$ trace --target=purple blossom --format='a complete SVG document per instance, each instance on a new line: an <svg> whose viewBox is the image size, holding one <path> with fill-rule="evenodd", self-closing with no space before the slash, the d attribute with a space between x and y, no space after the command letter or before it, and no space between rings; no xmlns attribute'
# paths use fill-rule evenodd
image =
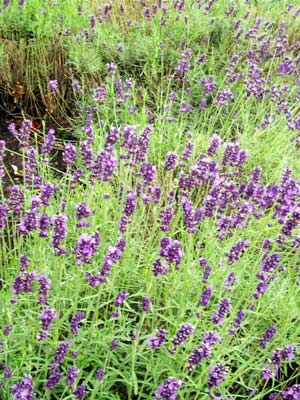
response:
<svg viewBox="0 0 300 400"><path fill-rule="evenodd" d="M117 339L113 339L111 343L111 350L115 350L119 345L119 343Z"/></svg>
<svg viewBox="0 0 300 400"><path fill-rule="evenodd" d="M261 281L257 284L255 292L253 293L253 297L258 300L267 290L270 283L275 277L273 275L266 273L262 273L260 274L256 274L256 277Z"/></svg>
<svg viewBox="0 0 300 400"><path fill-rule="evenodd" d="M210 144L208 148L207 154L210 156L212 156L216 155L216 152L219 147L223 144L223 140L216 134L213 134L210 139Z"/></svg>
<svg viewBox="0 0 300 400"><path fill-rule="evenodd" d="M215 103L220 106L224 106L228 104L230 100L234 98L234 96L230 89L225 89L222 91L218 92L215 99Z"/></svg>
<svg viewBox="0 0 300 400"><path fill-rule="evenodd" d="M207 78L204 77L200 79L200 82L202 86L203 90L203 94L206 95L212 93L216 89L217 85L215 81L213 76L210 76Z"/></svg>
<svg viewBox="0 0 300 400"><path fill-rule="evenodd" d="M194 209L192 202L185 197L183 197L182 200L182 206L185 226L187 227L188 233L192 233L190 234L196 233L198 227L203 217L204 212L200 209Z"/></svg>
<svg viewBox="0 0 300 400"><path fill-rule="evenodd" d="M167 209L160 212L159 218L158 222L160 223L160 230L163 232L168 232L170 229L170 225L174 216L174 209L171 207L167 208Z"/></svg>
<svg viewBox="0 0 300 400"><path fill-rule="evenodd" d="M123 234L126 230L127 225L131 222L128 218L129 217L133 214L136 208L136 197L137 197L136 193L135 193L131 191L127 191L126 196L125 206L120 220L119 221L119 229Z"/></svg>
<svg viewBox="0 0 300 400"><path fill-rule="evenodd" d="M275 269L279 267L280 267L280 261L281 257L280 254L276 253L272 253L274 254L268 255L269 254L264 255L263 259L261 263L261 270L263 273L267 273L274 272Z"/></svg>
<svg viewBox="0 0 300 400"><path fill-rule="evenodd" d="M45 206L49 206L51 197L52 197L55 192L58 188L54 185L50 183L46 183L42 185L40 191L40 199L41 203Z"/></svg>
<svg viewBox="0 0 300 400"><path fill-rule="evenodd" d="M264 80L262 75L263 71L262 70L258 65L256 61L250 59L249 63L249 67L247 77L245 81L246 89L246 95L247 97L254 96L258 101L262 100L265 94L265 80Z"/></svg>
<svg viewBox="0 0 300 400"><path fill-rule="evenodd" d="M68 370L67 374L66 381L67 386L71 387L73 386L78 375L80 371L81 370L76 367L69 367Z"/></svg>
<svg viewBox="0 0 300 400"><path fill-rule="evenodd" d="M5 175L4 166L3 159L4 161L5 149L5 144L6 144L4 140L0 140L0 179L4 177Z"/></svg>
<svg viewBox="0 0 300 400"><path fill-rule="evenodd" d="M199 263L200 269L201 269L205 272L203 272L203 277L202 281L205 285L208 281L208 279L211 273L212 268L208 263L208 262L204 257L200 257L199 259Z"/></svg>
<svg viewBox="0 0 300 400"><path fill-rule="evenodd" d="M85 263L89 264L93 261L91 259L94 254L95 254L97 250L100 245L100 235L97 231L91 236L90 236L85 233L81 234L79 238L78 239L77 244L73 252L76 256L76 259L77 265L82 265L80 264Z"/></svg>
<svg viewBox="0 0 300 400"><path fill-rule="evenodd" d="M151 305L151 301L150 297L146 296L143 296L142 299L142 310L143 312L147 312L150 311Z"/></svg>
<svg viewBox="0 0 300 400"><path fill-rule="evenodd" d="M76 80L72 82L72 86L75 92L78 93L82 92L82 87L79 81L77 80Z"/></svg>
<svg viewBox="0 0 300 400"><path fill-rule="evenodd" d="M216 364L218 365L213 365L209 367L210 372L208 378L208 384L209 388L211 388L215 386L219 386L227 377L228 369L229 368L224 365L220 363Z"/></svg>
<svg viewBox="0 0 300 400"><path fill-rule="evenodd" d="M116 307L120 307L124 302L127 297L128 297L129 293L125 290L123 291L121 291L118 295L116 299L115 304Z"/></svg>
<svg viewBox="0 0 300 400"><path fill-rule="evenodd" d="M143 163L140 170L141 172L141 174L144 180L144 185L146 186L151 184L155 177L156 171L156 166L150 163Z"/></svg>
<svg viewBox="0 0 300 400"><path fill-rule="evenodd" d="M149 338L147 344L148 348L152 350L162 346L166 341L167 337L167 331L164 329L157 329L156 332L156 336L153 336Z"/></svg>
<svg viewBox="0 0 300 400"><path fill-rule="evenodd" d="M169 237L166 237L160 240L160 249L159 254L160 256L165 258L168 263L170 264L174 262L176 263L176 267L177 269L181 261L183 254L182 249L181 251L182 246L180 242Z"/></svg>
<svg viewBox="0 0 300 400"><path fill-rule="evenodd" d="M48 83L48 87L51 93L52 94L54 95L58 93L58 81L56 80L50 80Z"/></svg>
<svg viewBox="0 0 300 400"><path fill-rule="evenodd" d="M206 358L210 357L211 353L211 348L208 344L203 341L195 348L193 352L190 356L188 362L187 369L191 372L201 363L204 358Z"/></svg>
<svg viewBox="0 0 300 400"><path fill-rule="evenodd" d="M24 202L25 200L23 192L21 190L19 185L12 185L10 188L10 194L9 198L8 203L10 207L13 211L13 215L15 216L19 216L24 210ZM1 211L0 213L0 220L1 218ZM1 228L1 224L0 222L0 226Z"/></svg>
<svg viewBox="0 0 300 400"><path fill-rule="evenodd" d="M281 366L282 361L285 360L292 361L295 357L295 347L292 343L292 345L289 345L282 349L277 349L271 353L270 358L272 364L266 364L263 369L262 373L263 379L267 380L278 375L279 370Z"/></svg>
<svg viewBox="0 0 300 400"><path fill-rule="evenodd" d="M78 386L73 392L73 393L75 397L75 399L80 400L84 398L86 394L86 388L84 384L82 384Z"/></svg>
<svg viewBox="0 0 300 400"><path fill-rule="evenodd" d="M169 377L166 381L166 382L160 384L158 388L154 393L154 395L153 399L156 400L175 400L179 397L177 393L183 383L181 380L177 380L173 377Z"/></svg>
<svg viewBox="0 0 300 400"><path fill-rule="evenodd" d="M74 173L71 179L70 180L70 189L73 190L75 189L76 185L79 181L80 177L83 175L83 171L81 169L77 169Z"/></svg>
<svg viewBox="0 0 300 400"><path fill-rule="evenodd" d="M39 189L41 185L41 182L42 178L37 173L37 152L35 148L31 147L29 147L26 151L26 159L24 167L25 173L25 179L26 183L30 188L32 185L34 189Z"/></svg>
<svg viewBox="0 0 300 400"><path fill-rule="evenodd" d="M0 228L5 228L8 215L9 211L9 208L6 202L2 203L0 203ZM0 235L1 237L1 232Z"/></svg>
<svg viewBox="0 0 300 400"><path fill-rule="evenodd" d="M223 165L227 165L240 168L244 163L248 154L247 151L243 150L240 149L239 144L229 143L227 143L225 149L222 162Z"/></svg>
<svg viewBox="0 0 300 400"><path fill-rule="evenodd" d="M261 347L265 347L267 343L271 341L275 334L277 330L275 326L270 326L265 332L262 339L259 340L259 343Z"/></svg>
<svg viewBox="0 0 300 400"><path fill-rule="evenodd" d="M171 102L175 102L178 98L177 94L175 94L177 93L173 91L169 93L168 97Z"/></svg>
<svg viewBox="0 0 300 400"><path fill-rule="evenodd" d="M68 341L59 344L56 350L56 352L54 358L54 359L57 364L61 364L65 358L68 350L71 345L72 345L73 341L71 340L66 340Z"/></svg>
<svg viewBox="0 0 300 400"><path fill-rule="evenodd" d="M117 68L116 63L115 65L112 61L111 63L109 63L106 65L108 72L110 76L113 76Z"/></svg>
<svg viewBox="0 0 300 400"><path fill-rule="evenodd" d="M107 93L107 90L105 84L102 84L101 86L95 89L93 98L96 103L99 104L103 104L105 101L105 97Z"/></svg>
<svg viewBox="0 0 300 400"><path fill-rule="evenodd" d="M91 213L90 209L85 202L81 202L83 203L75 204L76 213L75 214L78 221L79 221L77 225L76 226L78 227L90 225L87 222L83 223L83 221L82 220L89 217Z"/></svg>
<svg viewBox="0 0 300 400"><path fill-rule="evenodd" d="M26 254L22 254L20 257L20 265L21 263L20 270L21 272L25 272L27 269L29 265L29 262L28 258Z"/></svg>
<svg viewBox="0 0 300 400"><path fill-rule="evenodd" d="M11 123L8 127L9 132L15 137L16 137L19 142L20 147L25 147L29 146L30 132L32 128L32 124L30 120L25 119L23 120L21 128L17 129L15 124Z"/></svg>
<svg viewBox="0 0 300 400"><path fill-rule="evenodd" d="M224 285L224 289L226 290L230 290L231 288L237 280L237 278L235 276L235 272L233 271L229 273L226 277Z"/></svg>
<svg viewBox="0 0 300 400"><path fill-rule="evenodd" d="M185 161L186 161L191 157L194 145L191 141L188 141L186 144L185 148L183 149L181 155L182 153L182 160Z"/></svg>
<svg viewBox="0 0 300 400"><path fill-rule="evenodd" d="M13 294L19 295L22 292L29 293L27 292L32 292L32 286L36 276L35 272L23 272L21 271L19 275L15 278L12 286L12 290Z"/></svg>
<svg viewBox="0 0 300 400"><path fill-rule="evenodd" d="M158 258L154 261L152 271L155 277L156 276L161 275L165 275L169 272L170 268L169 264L165 261Z"/></svg>
<svg viewBox="0 0 300 400"><path fill-rule="evenodd" d="M76 161L77 153L76 147L72 144L71 143L67 143L65 146L65 149L63 153L63 160L65 164L70 165L74 165L75 161Z"/></svg>
<svg viewBox="0 0 300 400"><path fill-rule="evenodd" d="M116 246L109 246L107 250L107 254L104 256L102 269L95 275L93 275L89 272L86 273L86 276L90 285L90 286L94 287L101 283L105 283L108 276L109 276L112 266L121 258L125 248L126 242L123 238L118 238Z"/></svg>
<svg viewBox="0 0 300 400"><path fill-rule="evenodd" d="M237 313L237 315L233 323L233 325L237 328L239 328L242 322L246 316L246 313L241 309L239 309Z"/></svg>
<svg viewBox="0 0 300 400"><path fill-rule="evenodd" d="M106 373L106 371L104 369L100 368L98 369L97 370L95 374L95 378L100 381L102 381Z"/></svg>
<svg viewBox="0 0 300 400"><path fill-rule="evenodd" d="M300 384L296 384L291 386L286 389L281 393L283 400L299 400L300 398Z"/></svg>
<svg viewBox="0 0 300 400"><path fill-rule="evenodd" d="M175 68L175 73L178 77L182 78L190 69L190 65L189 61L185 58L183 58L179 60L176 67Z"/></svg>
<svg viewBox="0 0 300 400"><path fill-rule="evenodd" d="M250 242L247 240L243 240L245 241L240 241L234 244L228 253L226 253L226 255L228 259L228 264L231 265L235 263L241 256L243 254L244 250L250 246Z"/></svg>
<svg viewBox="0 0 300 400"><path fill-rule="evenodd" d="M78 333L78 326L79 324L85 316L85 312L77 312L72 318L70 324L70 328L71 332L73 335L77 335Z"/></svg>
<svg viewBox="0 0 300 400"><path fill-rule="evenodd" d="M37 226L40 231L39 237L46 237L48 236L48 232L52 221L50 216L46 213L39 215L37 222Z"/></svg>
<svg viewBox="0 0 300 400"><path fill-rule="evenodd" d="M183 323L180 327L172 341L174 348L174 349L181 344L189 339L189 337L193 334L194 330L194 329L191 324L187 323Z"/></svg>
<svg viewBox="0 0 300 400"><path fill-rule="evenodd" d="M53 147L55 140L55 130L53 129L49 129L45 139L45 143L44 144L41 148L41 155L44 157L50 154L53 148Z"/></svg>
<svg viewBox="0 0 300 400"><path fill-rule="evenodd" d="M67 217L62 215L58 215L54 217L52 221L54 225L54 229L52 241L51 243L55 251L55 255L58 256L66 253L65 249L61 248L60 244L63 239L67 236Z"/></svg>
<svg viewBox="0 0 300 400"><path fill-rule="evenodd" d="M33 400L36 395L33 390L33 383L32 379L30 375L25 375L23 379L19 382L13 385L12 384L12 388L13 400Z"/></svg>
<svg viewBox="0 0 300 400"><path fill-rule="evenodd" d="M51 288L51 281L48 277L47 275L38 275L37 274L36 279L39 283L40 287L38 292L39 296L38 300L38 304L46 304L48 301L49 292Z"/></svg>
<svg viewBox="0 0 300 400"><path fill-rule="evenodd" d="M188 104L187 103L186 101L182 101L180 105L180 112L184 113L188 113L192 112L193 108L193 106Z"/></svg>
<svg viewBox="0 0 300 400"><path fill-rule="evenodd" d="M167 154L167 158L165 164L165 169L168 170L168 171L174 169L177 165L178 167L178 155L176 153L172 152L168 152Z"/></svg>
<svg viewBox="0 0 300 400"><path fill-rule="evenodd" d="M111 127L111 128L108 132L105 137L105 150L112 150L114 146L117 142L119 138L120 134L118 129L114 127Z"/></svg>
<svg viewBox="0 0 300 400"><path fill-rule="evenodd" d="M136 132L137 126L124 126L124 139L122 145L126 150L127 148L127 153L121 155L121 158L128 160L128 164L132 166L135 165L139 162L144 162L147 154L148 150L150 135L153 130L153 126L148 124L140 136L137 136Z"/></svg>
<svg viewBox="0 0 300 400"><path fill-rule="evenodd" d="M3 364L2 367L3 371L3 375L5 379L10 379L12 376L12 372L9 366L5 364Z"/></svg>
<svg viewBox="0 0 300 400"><path fill-rule="evenodd" d="M214 324L221 325L223 324L224 320L225 317L230 313L231 307L229 299L223 298L218 305L218 311L211 314L211 320L212 320Z"/></svg>
<svg viewBox="0 0 300 400"><path fill-rule="evenodd" d="M209 285L204 290L198 303L198 305L203 306L203 307L207 306L211 298L212 294L212 287L213 286Z"/></svg>
<svg viewBox="0 0 300 400"><path fill-rule="evenodd" d="M12 331L13 327L13 325L9 324L10 325L6 325L3 330L3 332L4 336L8 336L11 331Z"/></svg>
<svg viewBox="0 0 300 400"><path fill-rule="evenodd" d="M40 314L40 319L42 331L38 332L37 338L38 340L42 340L46 339L53 323L56 320L57 316L56 311L57 310L46 307Z"/></svg>
<svg viewBox="0 0 300 400"><path fill-rule="evenodd" d="M109 181L109 180L112 176L117 168L118 162L117 158L113 155L112 151L108 151L104 150L97 153L95 160L92 165L92 177L100 181L105 181L103 182Z"/></svg>

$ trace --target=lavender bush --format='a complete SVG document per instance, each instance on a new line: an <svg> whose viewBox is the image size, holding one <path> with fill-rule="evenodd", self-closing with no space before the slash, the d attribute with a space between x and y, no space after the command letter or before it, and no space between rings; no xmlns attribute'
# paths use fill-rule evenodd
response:
<svg viewBox="0 0 300 400"><path fill-rule="evenodd" d="M59 141L61 129L44 126L35 134L30 119L24 118L22 124L9 123L7 134L17 140L23 162L22 181L14 182L6 163L6 156L13 152L4 140L0 141L0 243L1 258L0 281L0 398L4 400L61 399L157 399L166 400L299 399L300 330L299 307L300 184L298 155L300 135L299 90L300 62L297 29L300 19L300 7L283 1L174 0L106 2L3 2L0 15L0 33L20 25L34 31L35 38L63 37L73 105L68 116L73 136ZM58 106L66 100L64 87L55 74L49 74L47 81L42 84L52 105ZM62 171L53 162L59 155L63 161Z"/></svg>

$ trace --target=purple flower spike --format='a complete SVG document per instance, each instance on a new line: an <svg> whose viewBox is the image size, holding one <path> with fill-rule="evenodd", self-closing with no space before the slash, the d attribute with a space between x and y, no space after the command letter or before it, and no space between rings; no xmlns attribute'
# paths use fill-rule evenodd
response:
<svg viewBox="0 0 300 400"><path fill-rule="evenodd" d="M106 371L104 369L100 368L98 369L97 370L95 376L96 379L100 381L103 380L106 373Z"/></svg>
<svg viewBox="0 0 300 400"><path fill-rule="evenodd" d="M90 264L92 261L92 257L96 252L98 248L100 245L100 233L96 232L91 236L90 236L85 233L81 235L78 239L77 244L73 252L76 256L77 265L82 265L80 264L85 263Z"/></svg>
<svg viewBox="0 0 300 400"><path fill-rule="evenodd" d="M77 152L76 148L73 144L69 143L68 142L65 146L65 149L63 153L63 159L64 163L68 165L72 165L74 164L76 160Z"/></svg>
<svg viewBox="0 0 300 400"><path fill-rule="evenodd" d="M5 327L3 330L3 332L4 336L8 336L11 331L12 331L13 327L14 326L10 324L6 326Z"/></svg>
<svg viewBox="0 0 300 400"><path fill-rule="evenodd" d="M177 268L180 263L183 255L182 249L181 251L182 246L180 242L176 240L174 240L168 237L166 237L162 239L161 240L160 244L161 246L159 254L160 256L165 258L167 262L171 264L171 263L175 262Z"/></svg>
<svg viewBox="0 0 300 400"><path fill-rule="evenodd" d="M181 380L177 380L173 377L169 377L166 381L166 382L160 384L158 388L154 393L154 395L153 399L156 400L174 400L178 399L178 395L177 393L183 383Z"/></svg>
<svg viewBox="0 0 300 400"><path fill-rule="evenodd" d="M56 80L50 80L48 84L48 87L51 93L52 94L54 95L58 93L58 81Z"/></svg>
<svg viewBox="0 0 300 400"><path fill-rule="evenodd" d="M146 296L145 296L143 297L142 298L142 311L145 312L149 312L151 307L151 301L150 297Z"/></svg>
<svg viewBox="0 0 300 400"><path fill-rule="evenodd" d="M270 342L276 333L276 331L277 331L275 326L272 326L266 330L264 334L262 339L259 340L259 343L261 347L265 347L268 342Z"/></svg>
<svg viewBox="0 0 300 400"><path fill-rule="evenodd" d="M120 307L124 302L127 297L128 297L129 293L125 290L119 293L115 302L115 306L118 307Z"/></svg>
<svg viewBox="0 0 300 400"><path fill-rule="evenodd" d="M86 393L86 388L84 384L82 384L78 386L73 392L73 393L75 397L75 399L80 400L81 400L85 397Z"/></svg>
<svg viewBox="0 0 300 400"><path fill-rule="evenodd" d="M40 313L40 319L42 331L39 332L37 336L37 340L42 340L46 339L53 323L56 320L57 316L56 311L47 307Z"/></svg>
<svg viewBox="0 0 300 400"><path fill-rule="evenodd" d="M81 321L85 316L85 313L83 312L77 312L72 318L70 324L71 333L75 335L79 334L78 333L78 326Z"/></svg>
<svg viewBox="0 0 300 400"><path fill-rule="evenodd" d="M300 384L296 384L286 389L281 393L282 395L283 400L299 400L300 398Z"/></svg>
<svg viewBox="0 0 300 400"><path fill-rule="evenodd" d="M33 382L30 375L25 375L23 379L19 382L13 385L12 388L13 400L33 400L36 396L33 390Z"/></svg>
<svg viewBox="0 0 300 400"><path fill-rule="evenodd" d="M180 327L175 336L172 340L174 347L175 348L184 342L188 340L191 335L193 334L194 330L191 324L187 323L183 323Z"/></svg>
<svg viewBox="0 0 300 400"><path fill-rule="evenodd" d="M73 386L78 375L80 371L81 370L76 367L70 367L69 366L67 375L66 380L66 382L67 386L71 387Z"/></svg>
<svg viewBox="0 0 300 400"><path fill-rule="evenodd" d="M215 386L218 386L226 379L228 371L228 367L220 363L216 365L214 365L209 367L210 372L208 378L208 384L209 388L211 388Z"/></svg>
<svg viewBox="0 0 300 400"><path fill-rule="evenodd" d="M45 382L45 386L49 391L53 391L55 387L60 381L62 379L63 375L60 368L59 364L55 363L51 363L50 365L49 372L48 380Z"/></svg>
<svg viewBox="0 0 300 400"><path fill-rule="evenodd" d="M203 307L207 306L209 302L212 295L212 286L210 285L208 286L207 286L203 292L199 301L198 304L199 305Z"/></svg>
<svg viewBox="0 0 300 400"><path fill-rule="evenodd" d="M165 342L167 338L167 331L164 329L157 329L156 334L156 336L150 337L148 340L147 344L148 348L152 350L157 348L163 345Z"/></svg>
<svg viewBox="0 0 300 400"><path fill-rule="evenodd" d="M113 339L113 341L111 343L111 350L115 350L119 345L119 343L117 339Z"/></svg>

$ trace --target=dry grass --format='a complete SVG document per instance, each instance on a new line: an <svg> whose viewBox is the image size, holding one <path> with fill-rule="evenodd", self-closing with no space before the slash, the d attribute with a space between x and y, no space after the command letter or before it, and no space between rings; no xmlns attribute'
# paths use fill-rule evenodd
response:
<svg viewBox="0 0 300 400"><path fill-rule="evenodd" d="M63 37L56 37L51 38L46 42L41 40L35 39L26 40L22 38L18 40L3 40L2 44L5 55L0 66L0 94L2 98L3 108L7 108L9 112L16 106L22 109L36 108L38 110L43 106L47 113L55 113L57 106L57 99L52 96L49 91L47 85L50 79L57 79L60 84L60 97L64 98L68 89L68 71L66 63L66 52L63 42Z"/></svg>

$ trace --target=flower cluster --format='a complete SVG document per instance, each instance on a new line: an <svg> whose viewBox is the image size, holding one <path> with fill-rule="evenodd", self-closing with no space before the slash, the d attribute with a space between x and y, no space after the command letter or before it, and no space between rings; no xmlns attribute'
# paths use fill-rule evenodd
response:
<svg viewBox="0 0 300 400"><path fill-rule="evenodd" d="M176 400L178 397L177 393L183 383L181 380L177 380L173 377L169 377L164 383L160 384L158 388L154 393L154 399L157 400Z"/></svg>
<svg viewBox="0 0 300 400"><path fill-rule="evenodd" d="M218 333L214 331L210 331L212 332L205 333L203 336L203 341L195 348L193 352L190 356L188 360L187 369L191 372L201 363L204 358L208 358L211 356L212 348L213 346L222 340Z"/></svg>

